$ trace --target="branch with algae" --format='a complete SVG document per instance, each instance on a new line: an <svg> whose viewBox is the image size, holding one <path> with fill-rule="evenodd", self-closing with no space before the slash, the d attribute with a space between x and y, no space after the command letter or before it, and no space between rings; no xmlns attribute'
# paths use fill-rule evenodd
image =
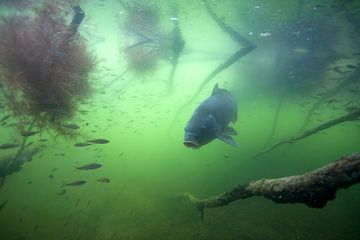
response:
<svg viewBox="0 0 360 240"><path fill-rule="evenodd" d="M325 166L304 174L273 179L261 179L252 181L248 183L239 185L229 191L220 194L206 199L200 199L190 193L186 193L185 196L200 212L202 221L204 218L204 210L207 208L213 208L225 206L234 201L254 197L263 197L279 204L292 203L301 203L313 208L323 208L328 201L335 199L336 192L340 189L347 188L360 182L360 154L356 153L351 155L343 157Z"/></svg>

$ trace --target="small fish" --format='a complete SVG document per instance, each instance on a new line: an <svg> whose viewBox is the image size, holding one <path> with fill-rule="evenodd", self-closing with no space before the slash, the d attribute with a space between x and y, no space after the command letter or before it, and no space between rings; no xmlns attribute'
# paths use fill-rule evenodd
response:
<svg viewBox="0 0 360 240"><path fill-rule="evenodd" d="M352 93L356 93L360 91L357 89L347 89L348 91Z"/></svg>
<svg viewBox="0 0 360 240"><path fill-rule="evenodd" d="M0 149L7 149L14 148L19 146L19 144L7 143L5 144L0 144Z"/></svg>
<svg viewBox="0 0 360 240"><path fill-rule="evenodd" d="M316 96L323 96L327 94L326 92L319 92L321 93L317 93Z"/></svg>
<svg viewBox="0 0 360 240"><path fill-rule="evenodd" d="M67 186L80 186L86 183L86 181L84 180L77 180L79 181L75 181L70 183L64 184Z"/></svg>
<svg viewBox="0 0 360 240"><path fill-rule="evenodd" d="M103 178L96 180L101 183L109 183L110 181L110 179L106 178Z"/></svg>
<svg viewBox="0 0 360 240"><path fill-rule="evenodd" d="M33 232L36 232L37 228L38 230L39 225L36 225L33 230Z"/></svg>
<svg viewBox="0 0 360 240"><path fill-rule="evenodd" d="M56 195L63 195L67 192L66 191L65 189L61 189L63 190Z"/></svg>
<svg viewBox="0 0 360 240"><path fill-rule="evenodd" d="M346 111L351 112L357 111L360 110L360 106L350 106L346 108Z"/></svg>
<svg viewBox="0 0 360 240"><path fill-rule="evenodd" d="M78 112L82 113L81 114L85 115L89 112L88 111L84 110L82 110Z"/></svg>
<svg viewBox="0 0 360 240"><path fill-rule="evenodd" d="M5 121L11 117L11 115L8 115L4 116L4 117L0 119L0 122L4 122Z"/></svg>
<svg viewBox="0 0 360 240"><path fill-rule="evenodd" d="M93 140L89 140L86 142L97 144L105 144L109 143L109 140L105 139L91 139Z"/></svg>
<svg viewBox="0 0 360 240"><path fill-rule="evenodd" d="M352 69L357 69L358 67L354 65L350 64L346 65L347 68Z"/></svg>
<svg viewBox="0 0 360 240"><path fill-rule="evenodd" d="M13 240L27 240L27 237L20 236L22 237L18 237Z"/></svg>
<svg viewBox="0 0 360 240"><path fill-rule="evenodd" d="M63 127L68 129L75 130L80 128L78 125L74 124L67 124L63 125Z"/></svg>
<svg viewBox="0 0 360 240"><path fill-rule="evenodd" d="M343 74L347 72L342 71L339 66L336 66L332 68L332 70L338 73Z"/></svg>
<svg viewBox="0 0 360 240"><path fill-rule="evenodd" d="M339 102L339 100L334 98L332 98L326 101L328 105L331 104L338 102Z"/></svg>
<svg viewBox="0 0 360 240"><path fill-rule="evenodd" d="M102 167L102 165L97 163L90 163L92 164L87 164L83 166L77 167L75 167L79 170L92 170L97 169L101 167Z"/></svg>
<svg viewBox="0 0 360 240"><path fill-rule="evenodd" d="M26 132L22 132L21 135L24 137L29 137L39 133L39 131L24 131Z"/></svg>
<svg viewBox="0 0 360 240"><path fill-rule="evenodd" d="M8 202L8 200L5 200L4 202L0 204L0 211L5 207Z"/></svg>
<svg viewBox="0 0 360 240"><path fill-rule="evenodd" d="M79 147L85 147L93 144L89 143L77 143L75 144L74 145L74 146Z"/></svg>
<svg viewBox="0 0 360 240"><path fill-rule="evenodd" d="M17 123L10 123L12 124L7 124L6 127L10 128L14 127L18 125ZM4 123L6 123L5 121Z"/></svg>

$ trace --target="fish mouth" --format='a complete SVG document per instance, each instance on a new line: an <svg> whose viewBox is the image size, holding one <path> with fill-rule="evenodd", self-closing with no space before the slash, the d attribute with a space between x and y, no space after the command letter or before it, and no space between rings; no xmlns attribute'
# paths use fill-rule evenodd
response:
<svg viewBox="0 0 360 240"><path fill-rule="evenodd" d="M184 141L184 145L187 147L195 149L199 148L200 146L197 142L193 141L191 141L187 140L189 141Z"/></svg>

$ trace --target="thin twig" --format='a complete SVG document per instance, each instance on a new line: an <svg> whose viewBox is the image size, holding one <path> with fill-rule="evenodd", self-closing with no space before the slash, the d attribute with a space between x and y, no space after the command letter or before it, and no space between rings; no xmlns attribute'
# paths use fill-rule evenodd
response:
<svg viewBox="0 0 360 240"><path fill-rule="evenodd" d="M297 141L317 133L321 131L345 122L351 121L355 121L360 119L360 110L356 110L340 117L331 120L321 124L314 128L308 130L294 137L289 138L275 143L267 148L261 151L254 156L254 158L256 158L284 144L293 143Z"/></svg>

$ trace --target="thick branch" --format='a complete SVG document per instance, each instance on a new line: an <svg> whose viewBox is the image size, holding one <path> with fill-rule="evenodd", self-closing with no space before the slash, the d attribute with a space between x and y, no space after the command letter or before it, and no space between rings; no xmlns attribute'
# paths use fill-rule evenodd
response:
<svg viewBox="0 0 360 240"><path fill-rule="evenodd" d="M329 121L321 124L314 128L308 130L294 137L277 142L262 151L258 153L254 156L255 158L276 148L284 144L291 143L293 143L297 141L312 135L316 133L334 126L348 121L354 121L359 120L360 114L360 110L356 110L345 115Z"/></svg>
<svg viewBox="0 0 360 240"><path fill-rule="evenodd" d="M78 29L85 16L85 13L79 5L76 5L72 7L74 14L71 23L69 27L69 31L68 35L65 40L67 44L74 40L74 39L78 32Z"/></svg>
<svg viewBox="0 0 360 240"><path fill-rule="evenodd" d="M254 45L249 41L245 38L243 37L236 31L231 27L221 20L215 13L208 2L209 1L203 0L204 3L209 15L225 33L227 33L233 40L241 45L243 45L243 47L249 48L253 48L253 50L256 46Z"/></svg>
<svg viewBox="0 0 360 240"><path fill-rule="evenodd" d="M197 208L203 214L205 208L212 208L225 206L236 200L250 198L256 196L272 200L276 203L302 203L314 208L323 208L329 200L334 200L337 190L351 186L360 182L360 153L343 157L323 167L307 173L300 175L286 177L274 179L263 179L252 181L244 185L240 185L229 191L213 197L205 199L199 199L188 193L186 195L189 199Z"/></svg>

